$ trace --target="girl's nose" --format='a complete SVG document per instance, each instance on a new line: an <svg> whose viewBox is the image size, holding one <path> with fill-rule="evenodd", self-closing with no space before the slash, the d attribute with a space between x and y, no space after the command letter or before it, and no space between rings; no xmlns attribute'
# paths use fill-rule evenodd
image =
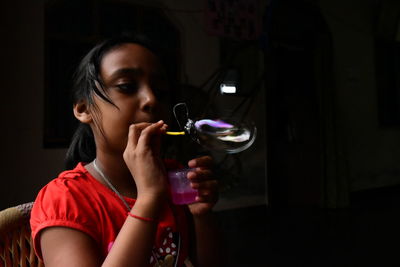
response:
<svg viewBox="0 0 400 267"><path fill-rule="evenodd" d="M153 113L155 108L157 104L157 99L151 87L146 87L141 90L141 94L140 95L141 101L140 106L141 104L141 110L147 113Z"/></svg>

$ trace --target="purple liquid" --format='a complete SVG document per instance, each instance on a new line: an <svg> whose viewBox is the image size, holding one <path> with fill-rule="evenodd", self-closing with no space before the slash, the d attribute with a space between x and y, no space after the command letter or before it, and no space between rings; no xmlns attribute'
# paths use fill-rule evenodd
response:
<svg viewBox="0 0 400 267"><path fill-rule="evenodd" d="M195 190L191 190L193 191L183 192L172 192L172 197L173 203L178 204L178 205L194 203L197 195L197 191Z"/></svg>
<svg viewBox="0 0 400 267"><path fill-rule="evenodd" d="M171 188L172 200L174 204L180 205L189 204L194 202L197 195L197 190L192 188L191 187L189 179L187 177L187 173L193 169L187 168L181 168L183 169L173 170L168 172L168 176Z"/></svg>

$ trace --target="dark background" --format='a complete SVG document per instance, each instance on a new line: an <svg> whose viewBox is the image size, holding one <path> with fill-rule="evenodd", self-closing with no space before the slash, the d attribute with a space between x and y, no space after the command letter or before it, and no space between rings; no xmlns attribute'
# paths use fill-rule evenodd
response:
<svg viewBox="0 0 400 267"><path fill-rule="evenodd" d="M1 56L2 124L0 137L2 141L0 196L0 209L33 200L39 189L62 170L65 150L74 126L67 97L71 73L82 55L98 40L115 32L129 30L147 32L168 50L170 72L177 81L177 97L188 102L194 116L232 114L256 122L259 134L253 147L238 155L213 154L218 162L216 172L221 180L221 202L216 208L226 243L228 266L399 266L399 239L400 137L400 85L399 80L400 2L395 0L345 0L199 1L60 1L2 1L0 10ZM228 68L239 69L241 90L239 96L220 96L218 86ZM192 143L188 152L204 152Z"/></svg>

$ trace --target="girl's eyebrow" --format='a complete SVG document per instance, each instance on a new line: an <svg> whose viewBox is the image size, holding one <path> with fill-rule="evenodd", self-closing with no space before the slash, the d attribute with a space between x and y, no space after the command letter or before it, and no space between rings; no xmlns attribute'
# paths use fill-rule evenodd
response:
<svg viewBox="0 0 400 267"><path fill-rule="evenodd" d="M108 80L111 82L118 78L119 78L122 76L126 76L126 75L130 76L134 76L134 77L142 75L144 71L140 68L120 68L115 71L110 75Z"/></svg>
<svg viewBox="0 0 400 267"><path fill-rule="evenodd" d="M115 71L110 75L108 80L111 82L112 82L122 76L128 76L135 77L140 76L144 74L144 70L140 68L120 68ZM151 75L155 77L162 77L163 75L163 74L161 71L157 70L154 71L153 71Z"/></svg>

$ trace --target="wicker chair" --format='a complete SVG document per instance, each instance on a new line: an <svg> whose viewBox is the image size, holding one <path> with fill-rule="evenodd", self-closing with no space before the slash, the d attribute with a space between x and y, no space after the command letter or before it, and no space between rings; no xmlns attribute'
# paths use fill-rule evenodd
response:
<svg viewBox="0 0 400 267"><path fill-rule="evenodd" d="M44 266L42 261L39 260L35 254L32 242L30 225L29 224L30 213L32 208L33 202L1 210L0 212L0 266L12 267L39 266Z"/></svg>

